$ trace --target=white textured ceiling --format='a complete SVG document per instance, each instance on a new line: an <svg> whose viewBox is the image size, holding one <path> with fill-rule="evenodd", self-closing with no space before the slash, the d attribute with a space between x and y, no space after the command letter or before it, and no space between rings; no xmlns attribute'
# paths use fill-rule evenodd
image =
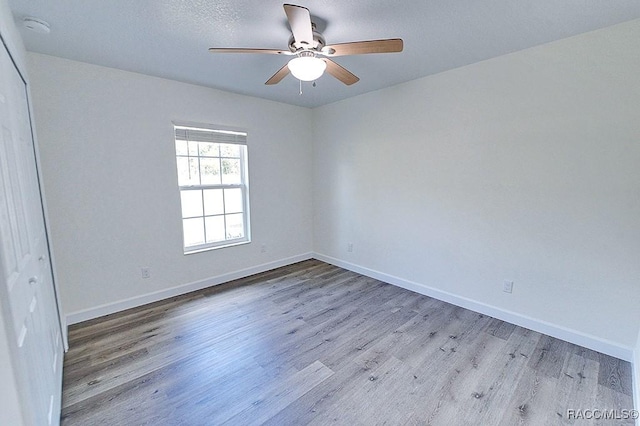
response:
<svg viewBox="0 0 640 426"><path fill-rule="evenodd" d="M640 18L640 0L362 0L348 1L314 0L290 2L309 8L313 19L329 44L384 38L403 38L405 48L403 53L341 57L334 60L362 79L352 86L346 86L326 74L318 80L315 88L305 82L303 96L298 95L298 81L289 75L276 86L265 86L264 82L290 58L276 55L214 54L207 52L208 47L250 47L286 49L290 33L281 2L257 0L9 0L10 6L18 23L26 16L33 16L48 22L52 30L48 36L21 29L27 50L75 60L177 80L302 106L313 107L563 38L630 20Z"/></svg>

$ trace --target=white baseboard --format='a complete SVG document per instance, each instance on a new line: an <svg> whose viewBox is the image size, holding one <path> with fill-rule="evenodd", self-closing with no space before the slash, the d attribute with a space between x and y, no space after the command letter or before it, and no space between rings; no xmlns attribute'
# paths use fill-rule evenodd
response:
<svg viewBox="0 0 640 426"><path fill-rule="evenodd" d="M66 319L67 325L74 324L147 304L217 285L227 282L295 263L313 258L312 252L298 255L236 271L209 278L142 295L102 305L92 308L67 314Z"/></svg>
<svg viewBox="0 0 640 426"><path fill-rule="evenodd" d="M458 306L483 314L532 330L602 353L627 361L633 362L633 349L619 344L542 320L502 309L458 295L433 288L423 284L414 282L318 253L313 253L314 258L375 279L391 284Z"/></svg>

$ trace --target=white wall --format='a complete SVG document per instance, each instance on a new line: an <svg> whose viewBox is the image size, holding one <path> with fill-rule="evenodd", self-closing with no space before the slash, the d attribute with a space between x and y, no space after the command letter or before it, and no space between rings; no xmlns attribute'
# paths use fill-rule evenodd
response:
<svg viewBox="0 0 640 426"><path fill-rule="evenodd" d="M640 321L640 82L638 75L640 69L640 20L522 51L314 109L314 250L327 260L382 276L492 312L501 312L505 318L590 345L629 359L637 340ZM513 294L502 293L503 280L515 281ZM353 252L347 252L347 243L353 243Z"/></svg>
<svg viewBox="0 0 640 426"><path fill-rule="evenodd" d="M40 142L44 181L49 206L53 249L55 253L64 309L73 322L171 294L173 288L193 283L204 286L200 280L223 276L227 278L239 271L254 271L307 256L312 250L311 152L311 110L177 82L32 53L28 53L28 61L33 91L35 119ZM252 244L183 256L179 197L177 186L172 120L200 122L248 130ZM151 279L141 279L141 266L151 267ZM267 252L261 253L261 244L267 244Z"/></svg>

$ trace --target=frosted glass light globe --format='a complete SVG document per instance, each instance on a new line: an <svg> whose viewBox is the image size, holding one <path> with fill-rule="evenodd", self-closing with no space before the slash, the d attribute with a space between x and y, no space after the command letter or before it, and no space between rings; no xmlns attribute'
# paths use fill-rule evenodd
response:
<svg viewBox="0 0 640 426"><path fill-rule="evenodd" d="M289 60L288 67L293 76L302 81L312 81L316 80L321 76L322 76L326 68L326 63L322 60L314 56L300 56Z"/></svg>

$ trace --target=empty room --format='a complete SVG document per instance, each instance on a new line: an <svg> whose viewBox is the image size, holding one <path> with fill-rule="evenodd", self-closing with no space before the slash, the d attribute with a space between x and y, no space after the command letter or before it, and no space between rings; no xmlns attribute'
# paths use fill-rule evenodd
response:
<svg viewBox="0 0 640 426"><path fill-rule="evenodd" d="M0 425L490 425L639 425L640 385L640 3L636 0L447 1L308 1L292 4L258 1L88 1L0 0L0 191Z"/></svg>

